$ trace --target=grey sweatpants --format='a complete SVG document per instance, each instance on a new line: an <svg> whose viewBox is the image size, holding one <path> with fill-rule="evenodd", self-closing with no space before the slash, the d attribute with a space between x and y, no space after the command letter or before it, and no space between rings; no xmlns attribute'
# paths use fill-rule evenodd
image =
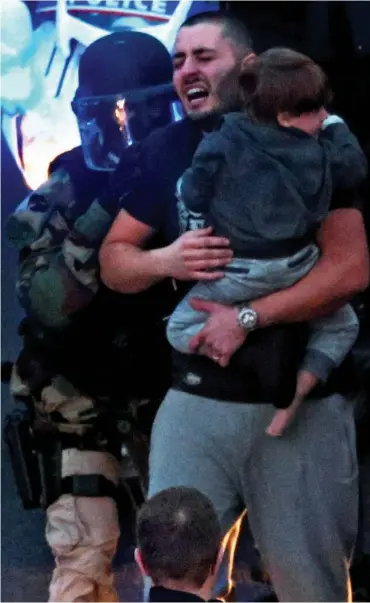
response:
<svg viewBox="0 0 370 603"><path fill-rule="evenodd" d="M151 443L149 496L169 487L183 485L196 487L210 497L217 511L225 535L230 531L246 508L253 534L280 601L350 601L348 566L356 536L358 501L358 475L352 406L339 395L316 401L306 401L295 421L282 438L272 438L264 432L275 411L274 405L237 404L204 398L170 389L159 410L154 423ZM227 590L227 576L231 576L233 554L228 555L229 570L222 568L216 595Z"/></svg>
<svg viewBox="0 0 370 603"><path fill-rule="evenodd" d="M173 347L183 353L189 353L189 340L203 328L208 318L208 314L194 310L189 303L192 298L199 298L229 304L233 304L250 301L291 286L306 275L313 267L319 256L319 248L312 243L292 256L268 260L235 258L228 266L222 279L210 282L200 281L193 287L181 301L169 319L167 330L167 338ZM306 354L301 367L325 382L332 369L340 365L357 339L359 328L359 322L356 314L349 303L324 317L310 321L310 334Z"/></svg>

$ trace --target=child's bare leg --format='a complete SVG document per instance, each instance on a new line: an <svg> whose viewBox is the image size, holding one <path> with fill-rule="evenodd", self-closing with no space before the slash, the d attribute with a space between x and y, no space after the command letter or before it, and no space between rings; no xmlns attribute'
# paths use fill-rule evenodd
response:
<svg viewBox="0 0 370 603"><path fill-rule="evenodd" d="M306 371L299 371L297 379L297 384L295 396L290 406L284 409L278 409L275 413L270 424L266 430L267 434L274 437L281 436L294 418L299 408L308 394L317 384L319 380L316 376Z"/></svg>

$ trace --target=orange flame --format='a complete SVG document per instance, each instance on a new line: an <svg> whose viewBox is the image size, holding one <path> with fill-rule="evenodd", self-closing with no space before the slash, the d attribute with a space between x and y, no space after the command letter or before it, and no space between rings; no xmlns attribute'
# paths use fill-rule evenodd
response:
<svg viewBox="0 0 370 603"><path fill-rule="evenodd" d="M116 105L114 113L117 124L119 125L120 131L122 131L125 127L127 123L127 115L125 107L125 99L121 99L116 102Z"/></svg>

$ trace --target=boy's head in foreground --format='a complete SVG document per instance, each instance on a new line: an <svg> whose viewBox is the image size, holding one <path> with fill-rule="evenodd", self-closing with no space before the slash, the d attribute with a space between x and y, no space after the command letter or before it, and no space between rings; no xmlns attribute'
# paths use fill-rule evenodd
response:
<svg viewBox="0 0 370 603"><path fill-rule="evenodd" d="M156 494L145 503L139 512L137 520L137 546L135 557L143 575L150 577L154 586L161 586L171 589L192 592L204 599L210 599L216 573L221 559L221 528L213 506L206 496L194 488L186 487L173 487Z"/></svg>
<svg viewBox="0 0 370 603"><path fill-rule="evenodd" d="M240 77L240 85L243 105L252 119L260 123L276 123L283 127L295 127L302 130L308 134L314 135L318 133L326 114L325 108L332 98L327 78L320 66L307 56L287 48L271 48L246 64Z"/></svg>

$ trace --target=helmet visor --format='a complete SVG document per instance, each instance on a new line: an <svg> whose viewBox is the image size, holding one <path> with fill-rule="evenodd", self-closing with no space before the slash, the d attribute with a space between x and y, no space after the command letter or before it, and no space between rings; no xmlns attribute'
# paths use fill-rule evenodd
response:
<svg viewBox="0 0 370 603"><path fill-rule="evenodd" d="M146 137L152 130L170 123L174 118L174 109L173 105L176 101L176 96L172 84L167 84L145 89L132 91L119 95L113 95L75 98L72 103L72 108L77 117L83 150L87 166L91 169L108 171L114 170L118 163L123 149L128 146Z"/></svg>

